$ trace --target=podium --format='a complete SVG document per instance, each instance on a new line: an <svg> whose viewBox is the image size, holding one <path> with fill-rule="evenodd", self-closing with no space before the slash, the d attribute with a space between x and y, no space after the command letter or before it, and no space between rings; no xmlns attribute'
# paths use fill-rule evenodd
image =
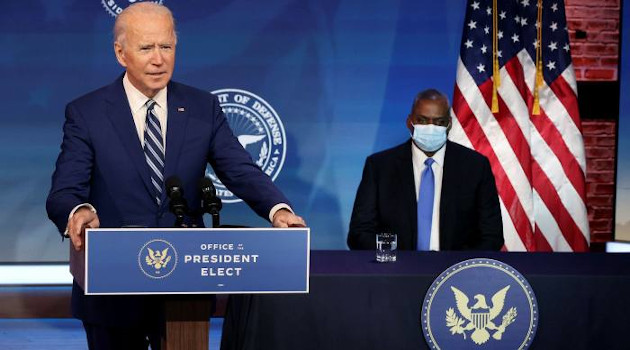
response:
<svg viewBox="0 0 630 350"><path fill-rule="evenodd" d="M164 306L165 320L165 332L162 338L162 349L168 350L201 349L208 349L210 319L213 307L213 301L196 298L176 298L166 301Z"/></svg>
<svg viewBox="0 0 630 350"><path fill-rule="evenodd" d="M209 321L213 307L213 294L290 294L309 292L310 229L306 228L268 229L250 228L179 228L135 229L86 229L84 268L73 270L75 279L83 289L86 295L164 295L165 332L162 344L164 349L207 349L209 340Z"/></svg>
<svg viewBox="0 0 630 350"><path fill-rule="evenodd" d="M396 263L375 263L373 251L316 251L311 252L310 291L309 295L238 295L230 299L223 327L222 350L244 350L267 349L281 350L410 349L428 349L422 331L420 317L423 300L432 283L444 270L457 263L468 259L482 257L503 261L521 272L528 280L536 295L540 317L538 328L531 349L628 349L628 340L630 280L630 254L580 253L423 252L399 251ZM488 347L473 345L473 349L481 350Z"/></svg>

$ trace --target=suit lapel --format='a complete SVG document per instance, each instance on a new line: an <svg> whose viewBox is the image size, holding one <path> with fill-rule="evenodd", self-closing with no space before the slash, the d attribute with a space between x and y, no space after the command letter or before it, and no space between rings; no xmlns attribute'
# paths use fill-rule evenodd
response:
<svg viewBox="0 0 630 350"><path fill-rule="evenodd" d="M457 150L452 147L449 148L450 141L447 141L444 161L441 192L440 207L440 250L449 249L452 239L451 235L453 234L448 219L456 216L449 213L451 207L454 201L455 201L458 178L462 174L458 174L458 169Z"/></svg>
<svg viewBox="0 0 630 350"><path fill-rule="evenodd" d="M137 131L129 105L122 83L122 75L114 84L110 85L107 101L108 105L106 113L118 135L134 166L144 184L147 191L151 192L151 187L149 170L142 147L141 143L138 137Z"/></svg>
<svg viewBox="0 0 630 350"><path fill-rule="evenodd" d="M415 193L415 187L413 171L413 166L410 141L400 146L397 158L397 171L399 175L402 197L400 202L401 206L400 212L403 217L404 222L407 222L411 236L410 249L415 249L416 241L415 232L417 232L417 203Z"/></svg>
<svg viewBox="0 0 630 350"><path fill-rule="evenodd" d="M188 107L184 98L174 83L169 83L167 93L168 112L167 119L166 151L165 164L165 172L164 176L165 180L172 176L177 176L176 172L178 160L185 137L185 131L188 118ZM162 204L166 203L166 192L164 190Z"/></svg>

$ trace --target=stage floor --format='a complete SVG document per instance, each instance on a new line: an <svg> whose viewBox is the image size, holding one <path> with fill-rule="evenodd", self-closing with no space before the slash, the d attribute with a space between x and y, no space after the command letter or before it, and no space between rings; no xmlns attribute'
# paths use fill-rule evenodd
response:
<svg viewBox="0 0 630 350"><path fill-rule="evenodd" d="M84 332L80 321L75 319L6 319L0 319L0 349L5 350L30 350L49 349L82 350L87 349L87 345ZM210 350L218 350L220 346L223 318L213 318L211 322L210 331Z"/></svg>

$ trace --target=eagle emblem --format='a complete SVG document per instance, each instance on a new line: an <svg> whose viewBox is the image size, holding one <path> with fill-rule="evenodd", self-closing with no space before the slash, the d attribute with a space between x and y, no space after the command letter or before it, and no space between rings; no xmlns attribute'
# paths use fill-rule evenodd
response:
<svg viewBox="0 0 630 350"><path fill-rule="evenodd" d="M501 340L503 334L508 326L513 323L517 316L517 309L513 307L503 314L501 323L498 326L494 321L503 310L506 296L510 286L508 285L494 294L491 299L491 307L487 304L485 295L479 294L474 295L475 303L469 307L469 299L467 295L455 287L451 286L455 298L458 314L450 307L446 312L446 324L452 335L462 334L465 340L468 332L471 330L470 337L476 344L480 345L486 343L490 337L490 332L493 332L492 337L496 340Z"/></svg>
<svg viewBox="0 0 630 350"><path fill-rule="evenodd" d="M170 261L172 257L168 253L169 248L168 247L160 251L156 249L156 251L152 250L153 249L147 247L148 254L145 258L146 264L155 268L158 274L160 269L165 268Z"/></svg>
<svg viewBox="0 0 630 350"><path fill-rule="evenodd" d="M236 138L245 150L248 145L257 143L267 137L265 135L241 135ZM266 159L268 156L268 149L267 142L263 142L259 154L258 159L256 162L257 165L262 168Z"/></svg>

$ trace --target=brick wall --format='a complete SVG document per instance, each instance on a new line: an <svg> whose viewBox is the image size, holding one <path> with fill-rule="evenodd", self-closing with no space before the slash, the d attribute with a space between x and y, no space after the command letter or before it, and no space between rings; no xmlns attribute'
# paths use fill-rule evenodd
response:
<svg viewBox="0 0 630 350"><path fill-rule="evenodd" d="M583 120L582 124L587 164L586 185L588 214L591 231L591 243L599 243L612 240L613 225L613 215L615 183L615 149L616 139L615 134L616 122L612 120L608 121L596 120Z"/></svg>
<svg viewBox="0 0 630 350"><path fill-rule="evenodd" d="M618 77L620 19L620 0L565 0L566 13L571 44L571 52L577 81L616 81ZM616 123L618 116L582 116L582 123L587 165L586 185L588 214L591 231L591 242L595 244L613 240L613 219L615 183L615 163ZM587 118L595 118L608 118L607 120Z"/></svg>
<svg viewBox="0 0 630 350"><path fill-rule="evenodd" d="M620 7L620 0L566 0L565 5L571 46L571 52L577 80L617 81L619 49Z"/></svg>

